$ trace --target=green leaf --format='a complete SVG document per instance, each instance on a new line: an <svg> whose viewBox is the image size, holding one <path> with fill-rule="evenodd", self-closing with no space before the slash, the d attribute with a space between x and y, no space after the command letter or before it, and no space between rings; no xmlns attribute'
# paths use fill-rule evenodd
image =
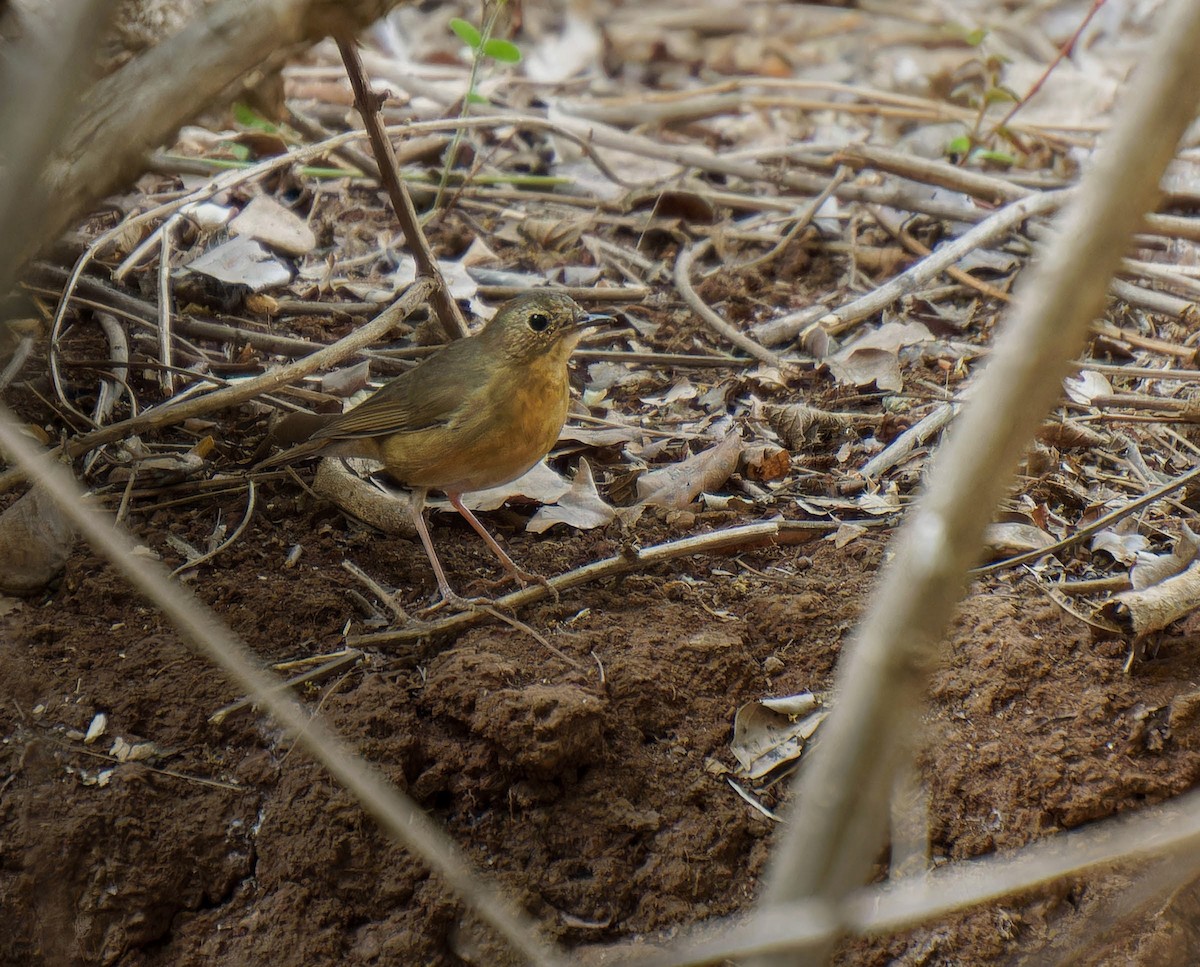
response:
<svg viewBox="0 0 1200 967"><path fill-rule="evenodd" d="M477 28L465 20L456 17L449 20L449 27L465 44L476 50L480 49L482 38Z"/></svg>
<svg viewBox="0 0 1200 967"><path fill-rule="evenodd" d="M514 64L519 63L523 57L517 45L499 38L490 38L482 45L482 53L500 62Z"/></svg>
<svg viewBox="0 0 1200 967"><path fill-rule="evenodd" d="M963 39L968 45L976 47L982 44L987 35L986 29L978 28L968 32Z"/></svg>
<svg viewBox="0 0 1200 967"><path fill-rule="evenodd" d="M993 86L986 90L984 94L986 104L1007 103L1017 103L1021 100L1018 95L1010 89L1002 86Z"/></svg>
<svg viewBox="0 0 1200 967"><path fill-rule="evenodd" d="M487 98L473 91L468 92L465 99L467 103L476 104L486 104L490 103Z"/></svg>
<svg viewBox="0 0 1200 967"><path fill-rule="evenodd" d="M251 130L257 130L272 134L278 133L278 126L264 118L248 105L239 101L234 104L232 111L234 118L238 125Z"/></svg>
<svg viewBox="0 0 1200 967"><path fill-rule="evenodd" d="M949 155L956 155L961 156L966 154L970 151L971 145L971 141L968 136L964 135L953 138L946 145L945 153Z"/></svg>
<svg viewBox="0 0 1200 967"><path fill-rule="evenodd" d="M972 160L982 161L1006 167L1012 167L1016 162L1016 158L1012 155L1001 151L989 149L979 149L972 156Z"/></svg>

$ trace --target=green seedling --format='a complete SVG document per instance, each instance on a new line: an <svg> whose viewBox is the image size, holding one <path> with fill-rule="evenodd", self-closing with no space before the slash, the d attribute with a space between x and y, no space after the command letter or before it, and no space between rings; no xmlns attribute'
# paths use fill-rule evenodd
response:
<svg viewBox="0 0 1200 967"><path fill-rule="evenodd" d="M492 36L498 18L508 0L497 0L485 5L486 13L480 28L457 16L449 21L449 29L472 50L472 59L467 91L464 96L460 119L465 118L472 104L486 104L488 100L477 92L477 83L482 64L488 60L506 64L518 64L523 57L518 46L512 42ZM455 132L447 152L440 182L432 207L436 211L442 203L443 194L450 179L450 171L458 152L463 133L460 127Z"/></svg>

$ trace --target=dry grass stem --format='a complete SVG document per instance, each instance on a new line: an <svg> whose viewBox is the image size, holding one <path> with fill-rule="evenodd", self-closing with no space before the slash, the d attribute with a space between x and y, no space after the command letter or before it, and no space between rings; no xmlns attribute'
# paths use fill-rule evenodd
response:
<svg viewBox="0 0 1200 967"><path fill-rule="evenodd" d="M1183 1L1170 6L1146 59L1159 68L1137 74L1108 137L1059 224L1054 242L1035 263L973 398L944 445L927 492L899 535L896 551L853 646L839 668L841 701L824 727L828 730L801 780L792 820L772 860L762 902L767 908L809 895L835 903L862 882L881 844L893 777L909 750L904 735L919 706L927 669L980 544L983 530L1011 478L1020 453L1058 397L1060 382L1104 302L1109 282L1128 243L1157 198L1158 181L1200 97L1200 65L1193 53L1200 44L1200 8ZM801 960L807 963L824 962L828 946ZM1055 192L1038 200L1057 204L1061 197Z"/></svg>

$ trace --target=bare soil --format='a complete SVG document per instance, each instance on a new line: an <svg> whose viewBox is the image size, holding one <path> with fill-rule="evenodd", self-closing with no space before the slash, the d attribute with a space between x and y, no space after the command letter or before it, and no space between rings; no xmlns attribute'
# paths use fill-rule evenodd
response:
<svg viewBox="0 0 1200 967"><path fill-rule="evenodd" d="M839 550L827 541L753 551L735 558L698 559L573 593L522 616L582 667L572 669L523 632L489 624L453 638L373 655L353 673L308 693L310 707L441 821L474 861L560 942L583 949L742 909L753 898L776 827L705 769L710 759L733 765L728 748L733 710L749 699L825 687L881 558L883 538L863 537ZM436 879L383 835L350 798L268 721L247 710L213 726L208 717L238 694L101 562L82 549L57 589L1 619L0 732L3 738L0 964L437 964L505 962ZM1053 604L1000 584L971 594L935 678L922 758L934 860L986 854L1180 793L1200 776L1200 732L1187 713L1162 711L1196 686L1196 647L1180 638L1123 675L1124 644L1095 641ZM202 568L194 589L269 662L338 650L346 621L357 616L341 561L348 557L381 580L432 591L420 546L386 540L281 485L235 550ZM1057 889L898 938L846 945L840 963L1013 964L1048 953L1127 881L1116 876ZM1159 918L1121 936L1109 962L1191 963L1200 949L1187 915L1172 916L1189 893L1154 899ZM551 574L613 552L621 534L532 537L510 526L500 528L523 564ZM452 574L490 574L491 561L464 524L436 514L434 532ZM199 539L210 525L211 508L133 521L150 546L161 547L166 529ZM152 759L117 764L104 757L114 736L155 743ZM99 711L108 714L107 733L89 746L81 736ZM665 523L643 520L639 541L671 536ZM283 567L293 544L303 546L299 564ZM763 801L782 806L778 785Z"/></svg>

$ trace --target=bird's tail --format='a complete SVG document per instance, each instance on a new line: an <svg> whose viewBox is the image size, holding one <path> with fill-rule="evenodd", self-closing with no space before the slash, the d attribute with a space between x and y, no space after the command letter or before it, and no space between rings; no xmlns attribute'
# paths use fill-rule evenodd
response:
<svg viewBox="0 0 1200 967"><path fill-rule="evenodd" d="M296 412L285 415L272 426L268 436L268 443L285 448L251 467L253 472L268 469L303 459L321 452L329 440L311 441L312 435L331 422L335 415L303 413Z"/></svg>

